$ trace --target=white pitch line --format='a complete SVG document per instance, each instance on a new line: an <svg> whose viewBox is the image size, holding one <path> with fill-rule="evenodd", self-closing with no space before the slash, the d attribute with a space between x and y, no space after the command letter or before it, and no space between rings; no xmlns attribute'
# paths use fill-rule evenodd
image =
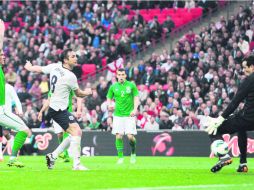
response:
<svg viewBox="0 0 254 190"><path fill-rule="evenodd" d="M253 184L213 184L209 185L196 185L180 186L169 186L153 187L144 187L130 188L109 188L112 190L157 190L174 189L197 189L214 188L221 188L234 187L238 187L253 186Z"/></svg>

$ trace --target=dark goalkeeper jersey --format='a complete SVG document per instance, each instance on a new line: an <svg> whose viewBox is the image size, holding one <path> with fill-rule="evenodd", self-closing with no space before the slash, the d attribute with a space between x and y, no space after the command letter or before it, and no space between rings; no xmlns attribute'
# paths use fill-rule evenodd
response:
<svg viewBox="0 0 254 190"><path fill-rule="evenodd" d="M249 121L254 122L254 73L252 73L244 79L244 80L239 86L237 92L230 103L229 104L225 111L223 112L222 117L226 118L231 114L233 113L240 103L240 102L245 101L245 104L241 114L243 118Z"/></svg>

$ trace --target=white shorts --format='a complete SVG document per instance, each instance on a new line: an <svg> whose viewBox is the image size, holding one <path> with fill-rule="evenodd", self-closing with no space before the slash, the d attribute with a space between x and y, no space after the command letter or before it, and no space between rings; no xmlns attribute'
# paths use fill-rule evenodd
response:
<svg viewBox="0 0 254 190"><path fill-rule="evenodd" d="M55 133L58 134L62 132L64 132L64 131L60 125L55 121L53 119L53 123L52 123L54 130Z"/></svg>
<svg viewBox="0 0 254 190"><path fill-rule="evenodd" d="M125 117L113 116L113 125L112 134L114 134L114 135L118 133L122 135L126 134L130 134L135 135L137 134L136 125L136 118L134 117Z"/></svg>
<svg viewBox="0 0 254 190"><path fill-rule="evenodd" d="M0 106L0 125L5 128L10 129L12 129L16 131L24 131L29 129L21 118L9 111L5 110L3 106Z"/></svg>

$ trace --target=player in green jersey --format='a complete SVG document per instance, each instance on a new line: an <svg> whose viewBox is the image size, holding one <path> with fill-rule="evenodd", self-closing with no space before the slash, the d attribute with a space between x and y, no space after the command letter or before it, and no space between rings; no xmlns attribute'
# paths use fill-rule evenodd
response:
<svg viewBox="0 0 254 190"><path fill-rule="evenodd" d="M6 128L12 129L18 132L15 136L14 141L14 143L12 149L12 153L10 159L7 166L24 167L24 164L19 161L18 162L17 156L19 151L23 145L27 137L31 136L31 132L30 130L23 121L23 120L16 115L9 111L5 109L4 105L5 105L6 100L5 93L5 77L3 72L3 68L2 68L5 63L5 58L3 50L3 43L5 28L4 23L0 18L0 125Z"/></svg>
<svg viewBox="0 0 254 190"><path fill-rule="evenodd" d="M127 135L131 149L131 156L130 163L136 163L136 140L134 136L137 134L136 125L136 120L135 116L139 105L138 90L134 83L126 80L127 76L124 69L117 69L117 76L118 82L117 82L110 86L107 95L108 108L110 111L114 110L112 134L116 135L116 139L115 144L118 154L118 159L117 163L122 164L124 160L123 157L123 147L124 149L123 140L123 134ZM113 106L113 98L115 101L115 106Z"/></svg>
<svg viewBox="0 0 254 190"><path fill-rule="evenodd" d="M63 140L69 136L69 134L65 132L64 131L60 126L58 123L53 120L53 124L52 124L56 134L57 134L58 138L59 144L61 144ZM38 120L41 121L42 121L42 116L44 111L45 112L49 107L49 103L51 95L52 94L50 90L48 94L48 99L44 102L43 106L40 111L38 115ZM77 98L77 112L76 116L79 118L81 117L82 109L82 99L78 97ZM74 93L72 90L69 96L68 111L69 113L73 112L72 100L74 95ZM58 156L63 159L65 163L66 162L70 162L70 158L67 150L66 149L63 153Z"/></svg>

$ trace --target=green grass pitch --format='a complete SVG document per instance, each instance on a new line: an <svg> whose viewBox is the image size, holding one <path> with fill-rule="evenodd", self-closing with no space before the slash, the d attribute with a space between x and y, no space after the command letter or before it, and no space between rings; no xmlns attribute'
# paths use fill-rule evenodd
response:
<svg viewBox="0 0 254 190"><path fill-rule="evenodd" d="M87 171L71 171L72 164L57 162L54 170L47 170L44 157L40 156L23 156L19 159L26 164L26 168L10 168L6 165L8 158L5 156L5 162L0 163L0 190L69 190L102 189L122 189L148 190L153 189L157 190L162 189L219 189L238 190L242 188L254 189L254 160L249 158L249 173L237 173L236 170L239 160L235 158L233 163L229 166L224 167L220 172L215 174L210 172L210 168L217 160L216 158L178 157L137 157L137 164L129 164L129 157L125 157L125 162L121 165L116 165L116 157L82 157L82 163L91 170Z"/></svg>

